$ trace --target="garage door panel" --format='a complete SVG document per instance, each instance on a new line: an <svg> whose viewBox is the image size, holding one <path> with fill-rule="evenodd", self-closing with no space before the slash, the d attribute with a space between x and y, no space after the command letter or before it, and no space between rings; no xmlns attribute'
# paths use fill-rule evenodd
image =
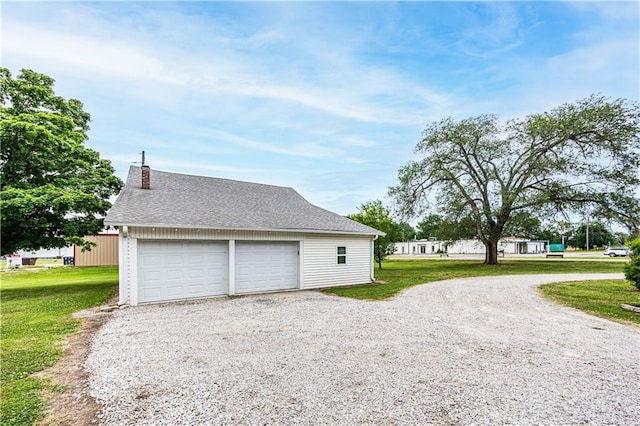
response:
<svg viewBox="0 0 640 426"><path fill-rule="evenodd" d="M152 289L145 289L143 292L142 296L147 300L152 300L160 298L162 294L162 290L159 288L156 288Z"/></svg>
<svg viewBox="0 0 640 426"><path fill-rule="evenodd" d="M193 295L196 297L195 295L198 295L205 291L205 286L203 285L191 285L187 287L188 293L188 294Z"/></svg>
<svg viewBox="0 0 640 426"><path fill-rule="evenodd" d="M174 280L178 279L179 280L183 278L184 276L183 271L181 270L168 270L167 273L167 279L170 280Z"/></svg>
<svg viewBox="0 0 640 426"><path fill-rule="evenodd" d="M227 286L228 242L184 242L170 241L162 242L141 240L138 245L139 261L139 294L140 302L146 302L170 300L226 294Z"/></svg>
<svg viewBox="0 0 640 426"><path fill-rule="evenodd" d="M298 242L236 242L236 293L243 293L291 289L298 288Z"/></svg>
<svg viewBox="0 0 640 426"><path fill-rule="evenodd" d="M176 285L178 286L167 286L167 295L171 297L183 295L184 291L184 286L180 285Z"/></svg>

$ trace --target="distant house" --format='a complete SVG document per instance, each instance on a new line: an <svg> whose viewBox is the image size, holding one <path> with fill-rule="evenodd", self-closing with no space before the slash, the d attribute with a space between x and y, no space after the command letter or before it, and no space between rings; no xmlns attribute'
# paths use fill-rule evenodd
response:
<svg viewBox="0 0 640 426"><path fill-rule="evenodd" d="M41 249L33 251L21 250L17 252L21 257L26 259L29 258L51 259L67 257L72 257L74 251L73 246L67 246L67 247L48 249Z"/></svg>
<svg viewBox="0 0 640 426"><path fill-rule="evenodd" d="M421 239L395 243L395 249L394 254L399 255L405 254L410 255L420 255L444 253L455 254L485 254L485 245L478 239L470 239L454 241L444 241ZM547 253L550 242L508 237L500 240L498 244L498 249L506 254L530 254Z"/></svg>
<svg viewBox="0 0 640 426"><path fill-rule="evenodd" d="M367 283L373 281L373 241L384 233L311 204L291 188L230 180L157 171L145 166L131 168L125 185L105 219L105 224L119 227L120 304L133 304L225 295L231 295Z"/></svg>

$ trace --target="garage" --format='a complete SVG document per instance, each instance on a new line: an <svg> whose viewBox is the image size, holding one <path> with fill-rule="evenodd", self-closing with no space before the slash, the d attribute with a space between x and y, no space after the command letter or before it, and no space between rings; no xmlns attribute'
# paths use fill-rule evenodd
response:
<svg viewBox="0 0 640 426"><path fill-rule="evenodd" d="M374 280L373 257L373 240L384 233L314 205L310 203L292 188L242 181L153 170L147 164L141 167L131 166L126 183L104 220L104 224L118 228L119 264L119 304L135 306L141 303L154 303L215 296L318 288L369 283Z"/></svg>
<svg viewBox="0 0 640 426"><path fill-rule="evenodd" d="M236 282L236 293L247 293L280 290L293 289L298 288L298 242L272 242L238 241L236 245L236 260L235 264Z"/></svg>
<svg viewBox="0 0 640 426"><path fill-rule="evenodd" d="M222 295L227 293L228 261L228 242L196 241L165 241L139 240L138 245L139 279L139 303Z"/></svg>

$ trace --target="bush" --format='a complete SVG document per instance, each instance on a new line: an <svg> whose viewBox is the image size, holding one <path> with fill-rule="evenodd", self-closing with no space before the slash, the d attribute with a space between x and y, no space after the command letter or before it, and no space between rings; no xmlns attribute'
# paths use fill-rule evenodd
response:
<svg viewBox="0 0 640 426"><path fill-rule="evenodd" d="M640 290L640 237L631 242L630 247L632 252L630 262L624 266L625 277L634 284L637 289Z"/></svg>

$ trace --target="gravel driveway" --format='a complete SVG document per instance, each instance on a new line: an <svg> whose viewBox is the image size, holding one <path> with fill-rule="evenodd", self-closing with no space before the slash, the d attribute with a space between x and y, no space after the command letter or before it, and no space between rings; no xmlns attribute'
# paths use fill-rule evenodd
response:
<svg viewBox="0 0 640 426"><path fill-rule="evenodd" d="M286 424L398 424L487 425L510 424L596 424L637 425L640 421L640 328L618 324L556 305L537 296L535 286L548 282L593 278L622 278L622 274L569 274L456 279L413 287L389 301L374 302L354 300L307 291L136 307L119 311L97 334L86 366L91 375L91 394L104 406L99 420L107 425Z"/></svg>

